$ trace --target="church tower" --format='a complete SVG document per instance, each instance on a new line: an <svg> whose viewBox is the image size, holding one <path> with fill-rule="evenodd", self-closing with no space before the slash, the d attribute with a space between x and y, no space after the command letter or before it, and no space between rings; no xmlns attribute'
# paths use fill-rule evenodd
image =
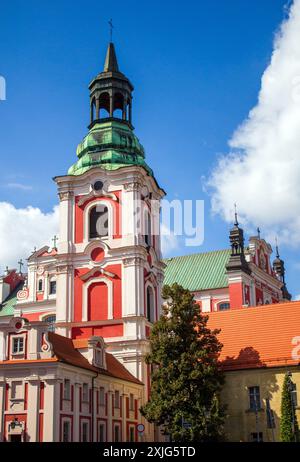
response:
<svg viewBox="0 0 300 462"><path fill-rule="evenodd" d="M89 131L77 149L78 160L69 170L67 175L56 177L60 204L60 231L57 252L57 333L82 342L94 335L103 337L110 352L122 362L130 372L143 382L148 394L149 372L143 360L149 344L148 338L152 323L159 318L161 307L161 290L164 266L161 260L159 221L160 200L166 195L156 182L153 172L145 162L145 152L134 132L132 121L132 98L133 86L126 76L120 72L113 43L109 43L104 68L90 83L90 120Z"/></svg>

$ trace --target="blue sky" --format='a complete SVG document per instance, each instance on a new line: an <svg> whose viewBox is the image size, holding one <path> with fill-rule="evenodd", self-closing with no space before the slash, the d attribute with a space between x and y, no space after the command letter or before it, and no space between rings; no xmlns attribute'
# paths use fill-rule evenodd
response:
<svg viewBox="0 0 300 462"><path fill-rule="evenodd" d="M228 152L228 140L256 104L263 74L272 54L274 35L284 17L285 0L231 0L174 2L104 1L51 1L45 2L16 0L1 4L0 54L1 58L0 73L7 81L7 101L0 103L0 126L1 144L0 199L21 208L31 205L49 213L57 202L55 185L50 178L65 173L76 157L76 147L86 133L89 120L88 83L102 68L109 35L107 22L112 16L115 26L114 37L120 68L132 81L135 87L133 114L133 121L137 134L146 150L147 158L161 186L167 191L169 199L204 199L206 208L205 243L199 248L178 248L172 253L181 254L227 247L229 225L218 216L211 216L210 198L203 190L203 177L208 178L220 154ZM285 244L281 251L287 262L289 286L294 295L300 293L298 258L296 251Z"/></svg>

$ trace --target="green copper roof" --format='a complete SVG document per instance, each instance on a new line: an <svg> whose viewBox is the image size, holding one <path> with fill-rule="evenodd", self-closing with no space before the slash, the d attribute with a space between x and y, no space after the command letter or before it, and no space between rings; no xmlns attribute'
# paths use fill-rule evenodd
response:
<svg viewBox="0 0 300 462"><path fill-rule="evenodd" d="M14 314L14 309L17 303L17 295L18 291L22 289L23 285L22 281L16 288L0 306L0 317L11 316L15 315Z"/></svg>
<svg viewBox="0 0 300 462"><path fill-rule="evenodd" d="M120 168L132 165L137 165L142 166L147 170L150 175L154 175L152 171L146 163L144 149L130 127L125 122L110 119L94 125L90 130L88 134L78 146L77 151L78 160L68 171L68 175L81 175L91 168L100 166L107 170L116 170Z"/></svg>
<svg viewBox="0 0 300 462"><path fill-rule="evenodd" d="M196 291L212 289L223 288L228 286L228 282L226 274L226 266L230 257L231 251L229 250L223 250L198 254L193 254L188 256L176 257L164 260L164 262L167 266L165 270L165 274L164 285L170 285L176 283L191 291Z"/></svg>

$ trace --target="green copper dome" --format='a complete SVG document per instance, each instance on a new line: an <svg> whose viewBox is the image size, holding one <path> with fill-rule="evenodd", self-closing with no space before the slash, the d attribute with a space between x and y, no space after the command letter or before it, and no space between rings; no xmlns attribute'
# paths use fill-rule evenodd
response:
<svg viewBox="0 0 300 462"><path fill-rule="evenodd" d="M88 134L78 146L77 151L78 160L68 171L68 175L80 175L84 173L88 170L94 167L101 167L107 170L116 170L120 168L132 165L137 165L142 166L147 170L150 175L154 175L152 171L146 163L144 149L128 124L121 121L110 119L106 121L97 122L93 125Z"/></svg>

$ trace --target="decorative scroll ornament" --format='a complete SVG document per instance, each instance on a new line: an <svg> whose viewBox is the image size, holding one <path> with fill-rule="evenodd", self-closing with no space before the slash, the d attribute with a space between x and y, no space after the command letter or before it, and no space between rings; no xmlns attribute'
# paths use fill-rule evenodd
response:
<svg viewBox="0 0 300 462"><path fill-rule="evenodd" d="M20 290L17 294L17 300L19 301L23 301L28 299L29 295L29 289L25 288L27 289Z"/></svg>
<svg viewBox="0 0 300 462"><path fill-rule="evenodd" d="M48 337L48 333L45 333L43 336L43 343L41 349L43 353L47 353L51 351L51 347L52 347L51 343L49 341Z"/></svg>

